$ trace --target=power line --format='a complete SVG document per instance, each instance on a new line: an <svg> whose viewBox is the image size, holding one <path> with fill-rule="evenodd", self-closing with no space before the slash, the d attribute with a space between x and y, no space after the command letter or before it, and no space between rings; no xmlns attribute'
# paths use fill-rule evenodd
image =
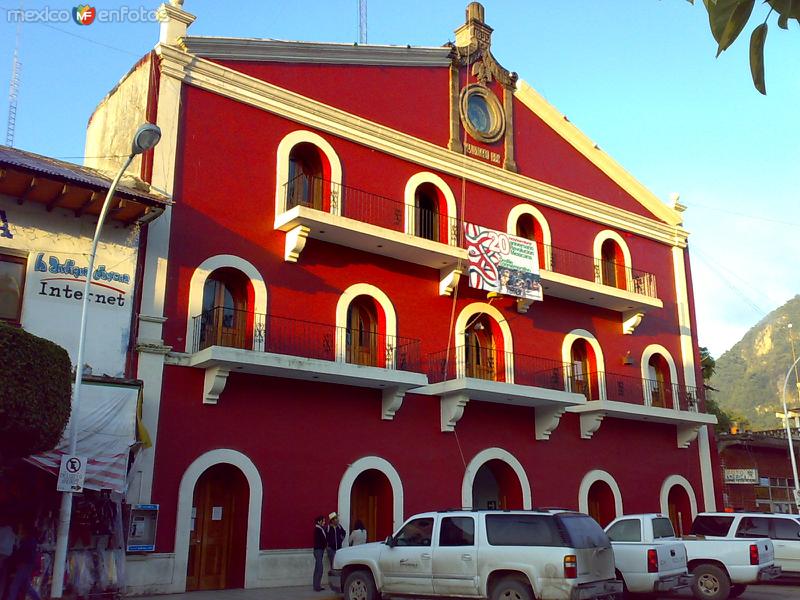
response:
<svg viewBox="0 0 800 600"><path fill-rule="evenodd" d="M726 269L717 264L695 246L692 246L692 253L708 266L713 273L728 287L732 290L751 308L761 316L766 316L767 312L759 306L738 287L727 278L723 273Z"/></svg>
<svg viewBox="0 0 800 600"><path fill-rule="evenodd" d="M692 202L689 208L699 208L733 215L749 219L758 220L793 227L800 227L800 223L796 223L767 217L752 215L722 208L709 206Z"/></svg>

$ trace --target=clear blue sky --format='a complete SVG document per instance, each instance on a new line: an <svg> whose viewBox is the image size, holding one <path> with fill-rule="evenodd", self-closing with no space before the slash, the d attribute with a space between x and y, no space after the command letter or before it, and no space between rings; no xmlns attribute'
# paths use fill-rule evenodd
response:
<svg viewBox="0 0 800 600"><path fill-rule="evenodd" d="M486 20L494 29L493 51L503 66L517 72L607 152L662 199L677 191L686 205L698 311L700 343L719 356L763 316L800 292L800 213L797 182L800 171L800 72L800 26L793 21L789 32L780 30L772 17L766 50L768 97L763 97L752 88L747 59L749 31L718 59L701 0L694 7L684 0L539 0L513 1L485 0ZM85 123L98 101L158 39L158 24L100 23L84 26L68 23L23 25L21 40L22 79L15 145L28 150L82 162ZM190 32L196 35L241 36L313 41L351 42L357 40L357 0L211 2L207 0L186 0L184 8L198 17ZM466 0L370 0L368 5L369 43L439 45L453 39L453 30L463 22ZM6 10L19 7L16 0L0 0L0 90L8 89L16 26L7 22ZM25 8L71 9L75 4L26 1ZM98 9L124 6L117 1L92 4ZM133 2L126 6L156 8L157 2ZM767 12L759 2L755 10L762 21ZM5 123L7 103L2 97L0 115Z"/></svg>

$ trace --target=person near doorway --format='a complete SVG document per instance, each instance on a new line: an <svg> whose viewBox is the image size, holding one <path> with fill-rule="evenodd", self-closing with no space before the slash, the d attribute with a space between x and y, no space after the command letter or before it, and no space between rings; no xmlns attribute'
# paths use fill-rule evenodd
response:
<svg viewBox="0 0 800 600"><path fill-rule="evenodd" d="M327 538L326 531L324 527L324 523L325 519L323 515L319 515L315 519L313 555L315 562L313 577L313 588L316 592L324 590L321 583L323 572L323 559L327 543Z"/></svg>
<svg viewBox="0 0 800 600"><path fill-rule="evenodd" d="M362 544L366 543L367 539L367 533L361 520L358 518L355 522L354 527L350 534L348 538L348 545L353 546Z"/></svg>
<svg viewBox="0 0 800 600"><path fill-rule="evenodd" d="M332 568L336 551L341 549L347 536L346 537L346 532L339 522L338 516L336 512L331 512L328 517L329 523L327 530L327 541L328 557Z"/></svg>
<svg viewBox="0 0 800 600"><path fill-rule="evenodd" d="M36 600L40 600L40 596L32 585L32 577L35 569L39 564L38 541L34 528L30 525L23 525L22 530L21 540L14 554L14 562L17 569L9 590L8 600L17 600L21 591L24 598L30 597Z"/></svg>

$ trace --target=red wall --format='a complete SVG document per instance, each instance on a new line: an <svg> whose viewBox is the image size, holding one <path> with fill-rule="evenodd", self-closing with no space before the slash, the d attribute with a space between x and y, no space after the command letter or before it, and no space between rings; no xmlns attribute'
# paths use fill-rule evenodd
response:
<svg viewBox="0 0 800 600"><path fill-rule="evenodd" d="M394 421L380 421L380 395L372 390L232 373L217 406L202 405L203 371L168 365L164 374L153 501L162 505L158 550L172 550L178 485L187 466L200 455L214 448L235 448L250 457L260 470L264 488L262 548L309 547L312 516L336 510L338 484L348 464L365 455L381 456L394 465L404 482L405 513L461 505L460 493L465 461L488 447L502 447L521 460L532 485L534 504L576 507L580 480L593 468L609 471L621 487L626 512L657 511L661 483L671 473L686 476L702 503L697 447L677 449L675 427L606 418L592 440L581 440L578 417L566 414L549 441L535 441L533 409L470 401L455 433L441 433L438 398L409 394ZM437 270L310 239L297 264L283 261L285 233L274 231L276 149L284 135L302 127L270 114L191 87L184 88L166 298L165 344L183 350L190 276L196 267L211 255L236 254L254 265L267 281L269 314L333 324L338 296L353 283L370 282L386 293L396 308L399 336L421 339L422 355L444 349L451 337L450 320L453 298L439 296ZM681 360L670 247L620 232L629 244L635 268L655 273L664 309L649 312L633 336L622 336L620 313L548 297L522 316L509 298L495 301L511 326L515 352L560 360L564 334L579 327L593 332L602 347L607 371L640 378L639 360L646 345L658 342ZM318 67L242 64L242 70L410 132L444 145L447 140L447 97L405 99L408 110L387 111L384 103L401 101L376 92L389 81L398 86L420 76L421 70ZM646 215L610 181L565 146L517 105L518 161L527 175L548 177L588 195ZM333 146L342 161L344 184L402 201L406 180L424 168L320 132ZM553 245L591 256L594 236L606 227L539 205L551 228ZM509 209L523 201L467 182L465 219L504 231ZM461 283L455 310L486 297ZM462 206L462 181L440 173ZM447 80L434 70L423 74L432 91ZM629 350L636 366L622 367L621 359Z"/></svg>
<svg viewBox="0 0 800 600"><path fill-rule="evenodd" d="M439 432L439 399L409 394L392 422L380 420L380 394L374 390L231 373L218 405L202 405L203 370L169 366L165 371L158 444L159 459L153 501L161 503L158 550L169 552L173 546L178 486L185 470L197 456L216 448L232 448L250 457L261 472L264 493L261 547L267 549L309 547L313 516L337 510L338 486L347 466L363 456L379 456L393 464L403 482L405 514L461 505L461 488L464 471L459 445L467 462L485 448L500 447L514 455L524 467L531 485L534 505L577 508L577 494L582 477L594 468L608 471L619 483L626 512L659 512L660 485L667 476L678 472L688 478L700 501L701 487L696 446L678 450L674 426L631 422L607 418L591 440L581 440L578 418L566 414L549 441L534 440L534 409L470 401L457 427L457 434Z"/></svg>
<svg viewBox="0 0 800 600"><path fill-rule="evenodd" d="M784 442L784 447L767 448L749 444L729 446L720 452L719 458L725 469L757 469L759 477L780 478L788 478L790 487L794 486L793 474L788 449ZM752 511L756 511L755 494L755 485L741 484L724 484L724 490L726 498L725 507Z"/></svg>

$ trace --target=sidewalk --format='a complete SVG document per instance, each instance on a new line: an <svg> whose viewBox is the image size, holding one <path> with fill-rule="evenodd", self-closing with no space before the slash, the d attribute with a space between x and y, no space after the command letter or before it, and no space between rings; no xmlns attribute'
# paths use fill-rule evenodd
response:
<svg viewBox="0 0 800 600"><path fill-rule="evenodd" d="M258 600L341 600L342 596L337 594L329 589L321 592L314 592L310 584L307 586L270 588L200 591L188 593L151 596L130 596L131 600Z"/></svg>

